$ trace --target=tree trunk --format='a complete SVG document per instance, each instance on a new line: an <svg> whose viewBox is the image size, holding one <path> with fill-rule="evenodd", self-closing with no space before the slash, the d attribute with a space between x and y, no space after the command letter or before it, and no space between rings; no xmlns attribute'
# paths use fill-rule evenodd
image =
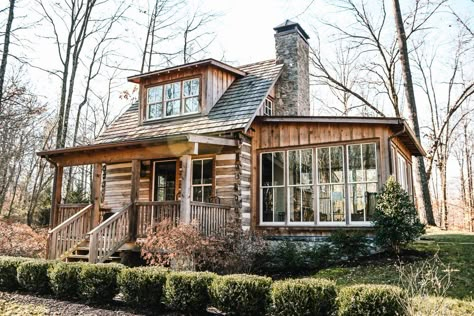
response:
<svg viewBox="0 0 474 316"><path fill-rule="evenodd" d="M14 17L14 12L15 0L10 0L9 11L6 27L3 47L3 51L1 63L0 68L0 113L2 113L3 88L8 56L9 52L9 48L11 31Z"/></svg>
<svg viewBox="0 0 474 316"><path fill-rule="evenodd" d="M402 73L410 120L415 134L419 141L421 142L418 118L413 85L409 61L406 36L404 28L400 5L398 0L393 0L393 4L395 20L395 25L397 32L397 39L399 48ZM421 220L430 225L435 225L429 189L429 185L426 173L424 157L417 157L414 166L415 176L414 183L418 201L417 205Z"/></svg>

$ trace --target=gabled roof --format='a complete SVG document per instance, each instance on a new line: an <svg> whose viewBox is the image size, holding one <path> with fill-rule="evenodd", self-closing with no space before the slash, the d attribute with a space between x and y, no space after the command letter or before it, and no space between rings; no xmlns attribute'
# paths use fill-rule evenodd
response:
<svg viewBox="0 0 474 316"><path fill-rule="evenodd" d="M113 143L151 139L166 136L173 136L187 134L207 134L238 130L244 130L255 116L257 110L280 75L283 65L276 64L274 60L270 60L239 67L239 70L244 72L248 75L235 80L206 116L181 117L177 119L166 121L157 121L139 125L138 104L132 105L96 139L95 144L106 143Z"/></svg>
<svg viewBox="0 0 474 316"><path fill-rule="evenodd" d="M197 67L201 66L212 65L226 71L238 76L239 77L246 75L245 71L226 64L214 59L210 58L202 60L181 65L166 68L137 75L131 76L126 79L130 82L140 83L143 78L149 78L147 77L157 76L161 74L165 74L173 71L186 69L187 68Z"/></svg>

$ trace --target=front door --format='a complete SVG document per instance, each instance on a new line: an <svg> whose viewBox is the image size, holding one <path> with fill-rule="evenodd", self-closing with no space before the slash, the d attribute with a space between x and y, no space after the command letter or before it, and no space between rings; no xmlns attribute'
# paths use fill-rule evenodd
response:
<svg viewBox="0 0 474 316"><path fill-rule="evenodd" d="M155 161L154 164L154 180L153 197L154 201L171 201L175 200L176 194L176 161Z"/></svg>

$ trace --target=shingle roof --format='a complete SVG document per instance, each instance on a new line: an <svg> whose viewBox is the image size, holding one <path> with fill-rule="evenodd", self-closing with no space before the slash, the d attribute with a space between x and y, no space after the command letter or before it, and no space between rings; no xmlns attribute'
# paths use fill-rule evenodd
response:
<svg viewBox="0 0 474 316"><path fill-rule="evenodd" d="M278 77L283 66L282 64L276 64L274 60L270 60L238 67L246 72L247 76L235 80L211 110L207 116L184 118L176 120L139 125L138 106L137 104L131 106L96 139L95 143L111 143L135 140L144 140L159 137L193 133L194 134L203 134L245 129L254 117L257 110Z"/></svg>

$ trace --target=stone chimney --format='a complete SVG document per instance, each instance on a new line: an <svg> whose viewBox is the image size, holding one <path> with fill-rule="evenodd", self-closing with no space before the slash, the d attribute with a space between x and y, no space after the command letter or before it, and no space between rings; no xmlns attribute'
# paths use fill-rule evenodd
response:
<svg viewBox="0 0 474 316"><path fill-rule="evenodd" d="M310 115L309 87L309 46L308 42L309 36L298 23L287 20L285 22L275 27L276 62L279 64L284 63L283 71L275 86L275 114L285 116L306 116Z"/></svg>

